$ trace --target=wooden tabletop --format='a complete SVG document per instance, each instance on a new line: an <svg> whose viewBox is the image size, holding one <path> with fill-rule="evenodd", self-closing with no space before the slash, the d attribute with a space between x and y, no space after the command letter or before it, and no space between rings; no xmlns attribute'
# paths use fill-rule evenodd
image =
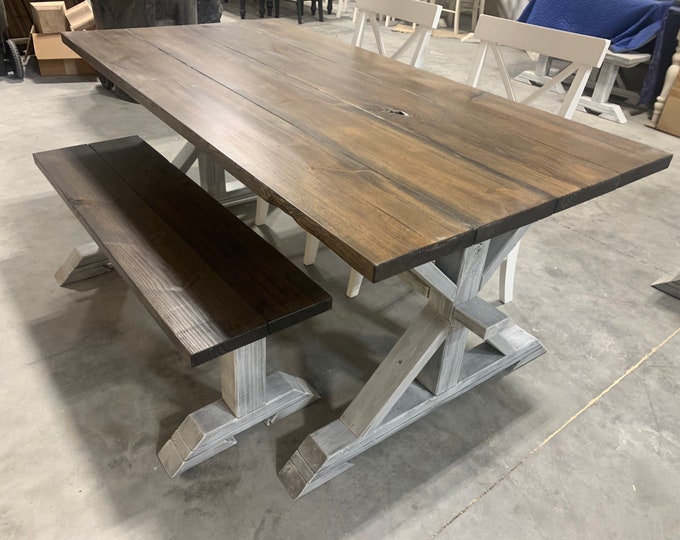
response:
<svg viewBox="0 0 680 540"><path fill-rule="evenodd" d="M62 39L98 70L200 149L207 152L245 185L286 212L366 277L375 282L472 244L538 220L668 167L671 155L639 143L611 135L402 64L280 20L256 22L65 33Z"/></svg>

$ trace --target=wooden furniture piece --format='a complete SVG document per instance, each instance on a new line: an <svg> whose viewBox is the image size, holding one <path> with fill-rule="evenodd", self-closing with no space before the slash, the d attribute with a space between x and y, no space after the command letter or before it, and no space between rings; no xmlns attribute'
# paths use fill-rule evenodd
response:
<svg viewBox="0 0 680 540"><path fill-rule="evenodd" d="M395 59L400 58L407 50L412 49L410 64L415 67L420 67L433 30L437 25L443 8L436 4L430 4L417 0L357 0L356 5L358 12L352 44L358 47L362 46L367 20L371 26L379 53L384 56L389 56L386 52L378 24L376 19L381 14L394 18L411 22L414 26L414 30L400 47L388 57ZM314 263L318 252L319 240L309 233L306 238L304 258L304 265L310 265ZM362 274L351 268L345 296L352 298L358 295L362 281ZM263 200L258 198L258 207L256 211L256 224L261 224L266 217L267 209Z"/></svg>
<svg viewBox="0 0 680 540"><path fill-rule="evenodd" d="M217 358L221 365L222 399L190 414L158 454L170 477L237 443L233 436L260 421L273 421L297 410L319 397L304 380L279 372L266 376L266 336L331 308L331 298L289 261L137 136L39 153L34 156L38 166L134 293L193 366Z"/></svg>
<svg viewBox="0 0 680 540"><path fill-rule="evenodd" d="M430 4L417 0L357 0L356 5L358 12L352 44L358 47L362 46L367 21L370 24L379 53L388 57L376 18L380 14L413 23L415 27L401 47L389 55L390 58L399 59L407 50L412 49L410 65L416 67L420 67L433 30L436 26L442 11L442 7L436 4Z"/></svg>
<svg viewBox="0 0 680 540"><path fill-rule="evenodd" d="M620 123L626 123L627 119L620 105L609 101L615 85L620 79L619 72L620 68L631 68L651 60L651 55L646 53L616 53L608 51L599 70L591 96L581 96L578 103L578 109L595 114L602 118ZM521 73L515 79L522 82L537 85L542 85L558 71L552 67L554 58L544 55L540 55L535 68ZM627 93L632 96L632 91Z"/></svg>
<svg viewBox="0 0 680 540"><path fill-rule="evenodd" d="M292 496L304 494L351 466L349 459L488 378L539 356L544 351L539 341L477 295L531 223L606 193L667 167L670 154L533 109L275 19L265 19L246 25L212 25L137 29L64 34L64 41L142 104L262 197L283 210L370 281L379 281L400 274L414 283L429 300L339 419L309 435L279 474ZM478 346L465 350L470 330L484 340Z"/></svg>
<svg viewBox="0 0 680 540"><path fill-rule="evenodd" d="M559 86L567 77L574 76L557 114L565 118L572 117L592 69L601 65L609 45L608 40L581 35L489 16L481 15L474 36L481 41L466 83L474 87L478 86L485 60L489 50L493 53L508 98L514 101L518 101L502 56L501 46L540 53L546 57L559 57L569 64L559 72L543 78L541 87L520 102L528 104L554 87ZM499 291L501 300L504 304L513 300L514 283L519 247L518 243L501 266Z"/></svg>

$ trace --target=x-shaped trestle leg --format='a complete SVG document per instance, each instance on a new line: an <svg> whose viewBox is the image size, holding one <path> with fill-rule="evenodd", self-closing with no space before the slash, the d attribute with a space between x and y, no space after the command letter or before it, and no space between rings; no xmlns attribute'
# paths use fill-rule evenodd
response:
<svg viewBox="0 0 680 540"><path fill-rule="evenodd" d="M187 173L193 164L198 160L199 168L199 179L201 187L226 206L231 206L254 200L256 197L249 189L244 187L229 191L226 190L226 181L225 170L207 154L202 152L191 143L187 141L172 162L175 166L183 172Z"/></svg>
<svg viewBox="0 0 680 540"><path fill-rule="evenodd" d="M413 269L411 278L417 281L419 290L429 297L428 303L414 320L339 419L309 435L278 474L292 497L300 497L352 466L349 460L436 408L509 367L522 365L546 352L538 340L511 322L507 316L477 297L478 292L524 234L526 227L468 248L438 261ZM472 349L465 351L468 331L473 331L486 341Z"/></svg>

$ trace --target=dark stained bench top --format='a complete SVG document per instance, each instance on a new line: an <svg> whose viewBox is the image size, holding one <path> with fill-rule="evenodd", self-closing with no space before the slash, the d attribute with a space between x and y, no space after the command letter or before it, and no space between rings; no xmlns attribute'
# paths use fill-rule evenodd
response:
<svg viewBox="0 0 680 540"><path fill-rule="evenodd" d="M329 309L332 298L285 257L137 136L34 154L37 165L158 322L188 356L193 366L199 364Z"/></svg>

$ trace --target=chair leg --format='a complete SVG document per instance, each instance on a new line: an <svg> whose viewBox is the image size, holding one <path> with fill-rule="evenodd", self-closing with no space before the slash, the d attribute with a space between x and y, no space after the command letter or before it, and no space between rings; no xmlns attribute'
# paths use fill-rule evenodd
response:
<svg viewBox="0 0 680 540"><path fill-rule="evenodd" d="M314 264L317 255L319 244L319 240L315 237L309 233L307 233L306 238L304 256L303 260L303 264L307 266Z"/></svg>
<svg viewBox="0 0 680 540"><path fill-rule="evenodd" d="M269 207L269 203L260 197L257 197L256 201L255 226L261 226L265 224L267 218Z"/></svg>
<svg viewBox="0 0 680 540"><path fill-rule="evenodd" d="M499 288L500 292L499 296L502 303L510 303L513 299L515 273L520 243L518 242L501 265L500 270L500 284Z"/></svg>
<svg viewBox="0 0 680 540"><path fill-rule="evenodd" d="M351 269L350 275L346 292L346 296L350 298L354 298L358 295L363 280L363 276L355 270Z"/></svg>

